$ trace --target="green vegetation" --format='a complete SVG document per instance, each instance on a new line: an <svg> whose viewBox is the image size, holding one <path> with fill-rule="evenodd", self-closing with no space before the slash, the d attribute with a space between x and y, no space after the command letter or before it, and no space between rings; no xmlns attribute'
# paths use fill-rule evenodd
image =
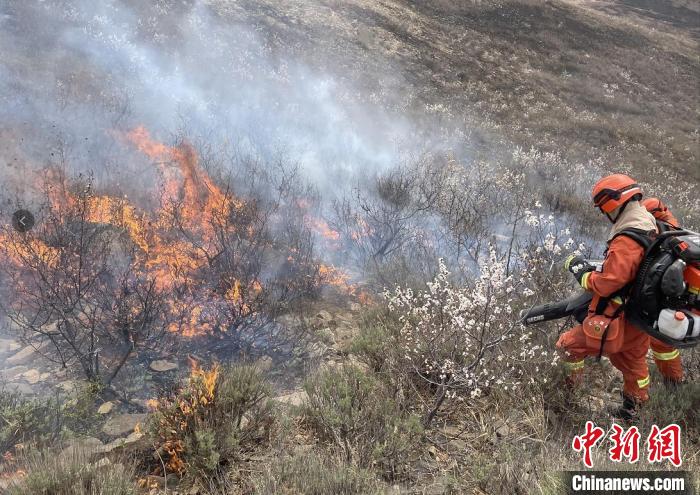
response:
<svg viewBox="0 0 700 495"><path fill-rule="evenodd" d="M290 457L283 457L275 460L256 483L256 493L262 495L273 495L283 493L306 495L324 495L328 494L349 495L370 495L384 493L381 483L377 481L371 471L360 469L332 459L322 457L315 453L304 452L295 454Z"/></svg>
<svg viewBox="0 0 700 495"><path fill-rule="evenodd" d="M8 488L7 495L136 495L135 470L128 464L110 462L106 463L92 462L88 456L78 451L70 455L58 455L55 451L46 450L30 453L25 457L23 465L28 473L19 483Z"/></svg>
<svg viewBox="0 0 700 495"><path fill-rule="evenodd" d="M390 393L379 377L368 374L350 365L335 369L325 370L308 379L305 386L309 399L304 411L310 425L322 441L331 445L346 462L365 468L372 467L378 468L388 480L392 480L406 475L408 462L420 439L422 431L419 417L405 410Z"/></svg>

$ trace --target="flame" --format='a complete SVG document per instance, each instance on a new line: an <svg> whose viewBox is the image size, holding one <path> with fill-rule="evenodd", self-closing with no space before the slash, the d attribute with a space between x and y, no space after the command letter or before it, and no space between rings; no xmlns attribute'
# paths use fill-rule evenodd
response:
<svg viewBox="0 0 700 495"><path fill-rule="evenodd" d="M162 399L154 401L158 420L159 450L164 453L166 470L182 475L188 467L183 457L186 452L186 446L183 440L193 427L206 414L208 409L212 407L215 401L216 389L220 371L219 365L215 364L209 371L200 367L196 360L188 356L191 368L187 384L174 399Z"/></svg>
<svg viewBox="0 0 700 495"><path fill-rule="evenodd" d="M319 267L319 275L323 282L337 287L346 287L349 285L349 281L350 277L347 273L333 266L329 266L322 263Z"/></svg>
<svg viewBox="0 0 700 495"><path fill-rule="evenodd" d="M241 314L254 315L250 302L256 300L266 290L260 280L221 280L217 292L205 289L198 277L211 262L211 253L220 252L220 233L246 238L258 235L250 225L237 225L234 220L239 212L245 219L246 210L253 207L228 190L221 188L203 167L193 146L184 141L173 147L155 140L143 125L119 134L119 138L143 154L151 161L160 185L157 195L158 207L151 211L144 211L131 202L128 197L97 194L90 190L84 195L77 195L69 189L65 175L59 170L47 170L44 186L53 212L58 213L77 207L90 223L113 226L114 232L123 233L133 243L136 269L155 283L157 290L177 292L179 297L168 298L166 303L173 318L168 330L189 337L208 333L217 329L222 307L233 307ZM52 268L61 263L59 248L49 246L35 236L25 237L13 232L0 233L0 242L6 259L16 265L40 262ZM350 276L333 266L321 265L319 272L319 281L351 292ZM339 232L331 228L325 220L306 214L307 225L319 234L332 247L336 247L342 237ZM298 199L298 206L306 211L311 207L311 199ZM296 255L293 251L288 257L289 262L296 262Z"/></svg>
<svg viewBox="0 0 700 495"><path fill-rule="evenodd" d="M336 242L340 240L340 234L338 231L331 229L327 222L320 218L310 218L308 224L313 228L323 237L327 240Z"/></svg>
<svg viewBox="0 0 700 495"><path fill-rule="evenodd" d="M198 366L194 367L191 372L190 381L200 381L204 387L204 392L199 396L199 400L202 405L206 405L214 400L214 392L219 373L219 365L215 364L210 371L206 371Z"/></svg>

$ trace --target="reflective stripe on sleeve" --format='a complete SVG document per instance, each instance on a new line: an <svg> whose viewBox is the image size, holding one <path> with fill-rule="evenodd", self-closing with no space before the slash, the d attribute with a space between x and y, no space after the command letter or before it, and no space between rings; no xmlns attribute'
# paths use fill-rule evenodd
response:
<svg viewBox="0 0 700 495"><path fill-rule="evenodd" d="M580 284L585 290L588 290L589 289L588 284L588 279L590 278L591 272L587 272L582 276Z"/></svg>
<svg viewBox="0 0 700 495"><path fill-rule="evenodd" d="M663 361L671 360L677 358L680 354L678 349L673 350L673 351L665 353L660 353L653 351L652 350L653 356L656 360Z"/></svg>
<svg viewBox="0 0 700 495"><path fill-rule="evenodd" d="M637 384L639 388L643 388L648 386L650 381L650 380L649 376L646 376L645 378L637 380Z"/></svg>

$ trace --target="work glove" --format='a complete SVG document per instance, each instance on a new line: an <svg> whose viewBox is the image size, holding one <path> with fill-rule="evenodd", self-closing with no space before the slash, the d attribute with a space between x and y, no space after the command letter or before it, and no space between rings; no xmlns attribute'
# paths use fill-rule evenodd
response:
<svg viewBox="0 0 700 495"><path fill-rule="evenodd" d="M566 260L564 264L565 269L571 272L577 280L580 285L585 289L587 289L586 283L585 285L586 274L595 270L595 267L586 261L582 256L576 255L571 255Z"/></svg>

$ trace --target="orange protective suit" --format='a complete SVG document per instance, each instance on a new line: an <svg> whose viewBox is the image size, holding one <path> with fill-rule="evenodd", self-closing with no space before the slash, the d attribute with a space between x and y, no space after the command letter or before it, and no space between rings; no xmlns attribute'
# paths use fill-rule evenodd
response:
<svg viewBox="0 0 700 495"><path fill-rule="evenodd" d="M680 224L676 218L665 204L659 199L654 197L645 199L642 203L645 208L658 220L669 224L672 228L676 229L680 228Z"/></svg>
<svg viewBox="0 0 700 495"><path fill-rule="evenodd" d="M673 383L680 383L683 378L683 372L682 363L679 351L675 348L654 338L651 338L650 345L656 366L662 376L667 380ZM649 198L642 201L643 206L658 220L667 224L676 229L680 228L680 224L670 210L662 201L657 198Z"/></svg>
<svg viewBox="0 0 700 495"><path fill-rule="evenodd" d="M594 292L594 297L589 309L589 315L594 313L601 297L606 298L611 296L633 281L643 258L644 250L637 242L628 237L621 235L609 241L607 254L601 272L592 272L582 280L585 288ZM622 346L619 351L613 354L604 353L610 361L623 375L623 394L639 402L648 400L649 373L646 358L650 343L650 336L624 320L624 325ZM569 370L571 382L577 382L583 369L584 358L588 356L597 356L600 350L598 346L589 346L582 326L578 325L561 335L556 345L563 355L563 359ZM617 306L616 302L610 301L604 313L611 315Z"/></svg>

